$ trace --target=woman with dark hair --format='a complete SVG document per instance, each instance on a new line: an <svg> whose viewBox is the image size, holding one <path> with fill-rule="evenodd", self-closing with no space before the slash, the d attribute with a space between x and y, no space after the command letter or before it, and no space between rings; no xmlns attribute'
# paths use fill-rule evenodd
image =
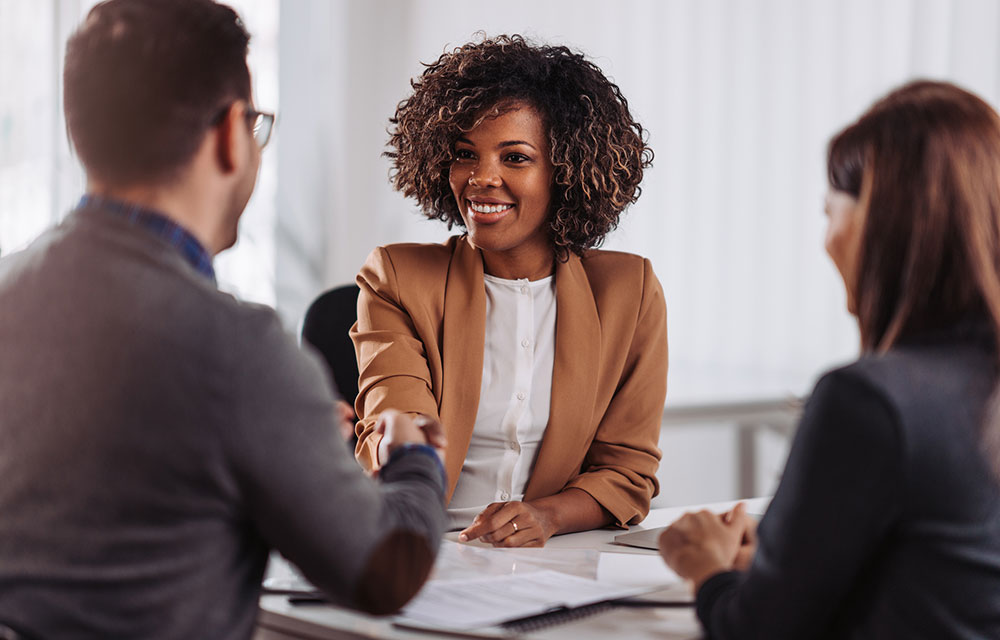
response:
<svg viewBox="0 0 1000 640"><path fill-rule="evenodd" d="M640 192L639 183L653 156L618 87L581 55L561 46L534 46L518 36L503 36L468 44L443 55L412 82L413 94L397 106L390 139L394 187L419 202L425 215L465 230L441 245L400 244L375 249L357 278L361 289L358 321L353 333L360 370L357 457L370 469L386 462L375 427L380 413L389 408L442 420L448 442L444 461L450 480L449 507L453 528L466 527L460 536L504 546L542 545L553 534L640 521L657 490L658 436L666 388L667 354L665 302L649 261L630 254L595 250Z"/></svg>
<svg viewBox="0 0 1000 640"><path fill-rule="evenodd" d="M659 547L666 562L694 585L698 615L712 638L1000 638L1000 490L985 441L995 439L1000 323L1000 118L983 100L953 85L927 81L911 83L889 94L833 139L829 146L826 249L845 281L849 309L858 317L863 353L859 361L826 374L818 383L805 410L779 487L757 533L741 506L721 517L707 512L686 515L663 533Z"/></svg>

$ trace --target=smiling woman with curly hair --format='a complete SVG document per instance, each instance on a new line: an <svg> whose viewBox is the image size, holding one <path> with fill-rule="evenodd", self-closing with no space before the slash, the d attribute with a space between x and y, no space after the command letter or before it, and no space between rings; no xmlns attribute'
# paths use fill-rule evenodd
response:
<svg viewBox="0 0 1000 640"><path fill-rule="evenodd" d="M447 442L443 461L449 476L449 512L463 539L480 539L501 546L541 545L553 534L641 521L657 491L658 435L666 387L667 353L665 306L662 291L648 260L633 255L596 249L639 195L641 178L653 155L619 88L582 55L562 46L535 45L514 34L470 43L443 55L412 82L413 94L399 104L392 122L389 156L394 187L417 200L426 216L466 230L441 245L400 244L375 249L357 278L361 288L358 321L352 333L359 361L358 458L370 469L386 463L386 448L378 428L378 415L390 408L442 421Z"/></svg>
<svg viewBox="0 0 1000 640"><path fill-rule="evenodd" d="M456 151L454 142L465 132L518 102L530 104L543 119L553 167L553 210L547 225L549 237L557 251L564 255L566 250L582 255L584 250L600 245L606 235L616 227L621 212L638 198L644 168L650 164L653 153L644 143L642 127L634 121L619 88L581 55L561 46L533 47L516 35L466 45L437 59L412 85L415 94L398 105L390 143L393 150L385 154L394 161L393 185L402 193L417 200L428 217L464 227L464 222L448 179Z"/></svg>

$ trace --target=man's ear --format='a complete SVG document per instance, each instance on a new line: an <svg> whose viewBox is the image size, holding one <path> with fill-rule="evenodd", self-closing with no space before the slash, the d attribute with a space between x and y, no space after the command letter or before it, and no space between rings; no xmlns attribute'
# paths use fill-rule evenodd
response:
<svg viewBox="0 0 1000 640"><path fill-rule="evenodd" d="M216 156L223 173L230 173L234 171L237 163L239 141L239 131L238 127L243 118L243 108L239 102L233 102L215 128L216 132Z"/></svg>

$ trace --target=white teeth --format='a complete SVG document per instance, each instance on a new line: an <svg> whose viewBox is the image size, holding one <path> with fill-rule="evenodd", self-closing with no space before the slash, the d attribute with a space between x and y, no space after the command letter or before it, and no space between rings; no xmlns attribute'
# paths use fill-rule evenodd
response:
<svg viewBox="0 0 1000 640"><path fill-rule="evenodd" d="M501 204L495 205L483 204L469 201L470 208L477 213L497 213L508 210L514 206L511 204Z"/></svg>

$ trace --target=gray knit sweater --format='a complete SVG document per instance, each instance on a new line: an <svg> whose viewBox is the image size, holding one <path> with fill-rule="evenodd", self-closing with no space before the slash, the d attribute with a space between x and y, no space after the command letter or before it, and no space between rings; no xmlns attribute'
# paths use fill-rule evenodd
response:
<svg viewBox="0 0 1000 640"><path fill-rule="evenodd" d="M0 621L38 637L249 638L253 629L262 574L269 548L276 548L337 601L377 612L400 606L426 577L444 527L443 480L433 458L418 452L402 456L384 470L380 483L365 477L339 437L325 374L315 359L302 353L269 308L237 302L193 269L175 249L140 228L102 211L77 211L26 250L0 260Z"/></svg>

